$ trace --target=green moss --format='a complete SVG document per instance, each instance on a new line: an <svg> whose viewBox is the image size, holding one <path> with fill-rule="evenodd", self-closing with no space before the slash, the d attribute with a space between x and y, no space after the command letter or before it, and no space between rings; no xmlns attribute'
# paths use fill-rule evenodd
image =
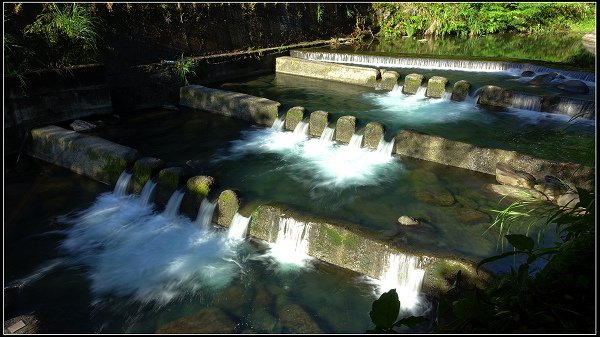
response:
<svg viewBox="0 0 600 337"><path fill-rule="evenodd" d="M207 176L198 176L190 178L187 182L187 189L193 194L200 198L205 198L208 194L214 182L214 178Z"/></svg>
<svg viewBox="0 0 600 337"><path fill-rule="evenodd" d="M133 170L133 174L134 178L138 183L143 184L144 184L150 179L151 175L151 168L148 167L144 165L137 163L134 166Z"/></svg>
<svg viewBox="0 0 600 337"><path fill-rule="evenodd" d="M343 241L343 239L341 235L335 230L334 229L323 226L322 229L329 240L330 243L335 246L341 246Z"/></svg>
<svg viewBox="0 0 600 337"><path fill-rule="evenodd" d="M327 226L322 226L321 228L325 233L330 243L335 246L345 246L351 248L358 246L360 239L356 234L343 230L339 230L339 231L334 228Z"/></svg>
<svg viewBox="0 0 600 337"><path fill-rule="evenodd" d="M175 172L172 167L171 169L164 169L159 172L159 183L163 186L168 187L172 189L177 189L179 185L180 176L179 178L178 172Z"/></svg>

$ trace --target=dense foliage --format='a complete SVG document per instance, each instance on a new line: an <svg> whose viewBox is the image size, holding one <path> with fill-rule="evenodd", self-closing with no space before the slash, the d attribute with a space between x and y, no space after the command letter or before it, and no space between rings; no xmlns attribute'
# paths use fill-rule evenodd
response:
<svg viewBox="0 0 600 337"><path fill-rule="evenodd" d="M433 35L437 36L450 35L472 36L505 32L525 32L530 33L567 30L592 30L595 26L595 3L504 3L488 2L486 3L377 3L373 5L381 37L394 38L402 36L425 35Z"/></svg>

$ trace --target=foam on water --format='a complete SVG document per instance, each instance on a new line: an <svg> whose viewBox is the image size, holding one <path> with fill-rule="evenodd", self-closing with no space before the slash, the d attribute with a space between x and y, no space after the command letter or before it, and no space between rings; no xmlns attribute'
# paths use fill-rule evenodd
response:
<svg viewBox="0 0 600 337"><path fill-rule="evenodd" d="M301 221L298 221L292 218L280 218L278 225L278 232L276 242L270 245L271 248L270 253L279 263L295 265L301 267L306 267L307 265L312 259L308 254L309 243L308 239L310 231L310 225Z"/></svg>
<svg viewBox="0 0 600 337"><path fill-rule="evenodd" d="M72 225L60 247L68 255L67 260L69 264L84 267L91 282L92 293L98 298L109 294L128 297L141 302L162 305L179 298L191 296L204 289L217 289L225 286L240 272L239 264L235 262L236 245L231 245L222 233L210 232L201 229L185 217L170 217L154 213L150 207L141 205L136 198L119 198L109 194L99 196L92 206L81 212L62 218L64 222Z"/></svg>

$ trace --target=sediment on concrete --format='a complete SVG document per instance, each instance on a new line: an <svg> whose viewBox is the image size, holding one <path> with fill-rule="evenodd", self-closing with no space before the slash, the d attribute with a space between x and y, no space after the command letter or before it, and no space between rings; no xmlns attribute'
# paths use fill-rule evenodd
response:
<svg viewBox="0 0 600 337"><path fill-rule="evenodd" d="M31 141L27 152L31 156L68 169L76 173L87 176L105 184L114 185L117 181L120 174L140 156L137 150L97 137L83 134L52 125L31 130Z"/></svg>
<svg viewBox="0 0 600 337"><path fill-rule="evenodd" d="M497 163L508 163L512 168L529 173L539 180L543 180L545 175L550 175L574 184L578 187L593 189L593 184L589 179L594 177L594 168L578 164L553 161L533 157L513 151L491 148L480 147L475 145L451 140L441 137L410 130L403 130L396 135L393 153L480 172L495 175Z"/></svg>
<svg viewBox="0 0 600 337"><path fill-rule="evenodd" d="M214 113L245 120L259 124L270 126L278 118L280 103L265 98L234 92L210 88L198 85L189 85L180 88L180 105L191 108L204 110Z"/></svg>
<svg viewBox="0 0 600 337"><path fill-rule="evenodd" d="M490 274L480 271L478 275L475 270L475 264L469 261L452 257L437 256L406 250L400 247L376 238L352 224L337 224L318 218L302 216L291 210L271 205L261 205L252 213L249 228L249 234L254 237L269 242L277 241L279 221L285 218L291 218L295 220L304 222L309 228L304 230L308 238L308 255L323 261L378 279L381 275L385 267L385 257L391 254L402 254L417 257L419 268L426 270L422 288L424 292L432 294L444 292L450 288L453 277L460 269L468 281L481 287L489 281Z"/></svg>
<svg viewBox="0 0 600 337"><path fill-rule="evenodd" d="M333 63L313 61L290 57L285 56L276 58L276 73L280 73L307 77L333 81L357 85L375 88L384 86L387 89L393 81L394 73L391 73L387 76L384 84L378 84L381 77L380 71L373 68L351 66Z"/></svg>

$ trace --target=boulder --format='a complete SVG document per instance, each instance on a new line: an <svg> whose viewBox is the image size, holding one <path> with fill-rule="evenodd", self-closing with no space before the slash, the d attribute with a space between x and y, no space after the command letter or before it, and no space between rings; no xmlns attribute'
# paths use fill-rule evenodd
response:
<svg viewBox="0 0 600 337"><path fill-rule="evenodd" d="M409 216L403 215L399 217L397 221L399 225L408 226L418 225L421 223L416 219Z"/></svg>
<svg viewBox="0 0 600 337"><path fill-rule="evenodd" d="M382 124L378 122L369 122L365 127L363 134L363 142L362 146L366 148L377 149L378 146L381 139L384 135L384 128Z"/></svg>
<svg viewBox="0 0 600 337"><path fill-rule="evenodd" d="M504 163L496 163L496 181L502 184L520 187L524 187L530 189L534 187L536 180L531 174L521 171L516 170Z"/></svg>
<svg viewBox="0 0 600 337"><path fill-rule="evenodd" d="M512 101L513 95L512 91L500 87L489 85L487 85L482 88L479 98L478 103L484 105L494 106L499 107L509 107L512 105Z"/></svg>
<svg viewBox="0 0 600 337"><path fill-rule="evenodd" d="M566 188L562 184L558 183L550 182L541 182L534 185L534 189L546 195L550 201L555 201L562 194L566 192Z"/></svg>
<svg viewBox="0 0 600 337"><path fill-rule="evenodd" d="M329 116L328 112L322 111L315 111L311 113L309 123L309 135L315 137L320 137L324 130L328 125L328 116Z"/></svg>
<svg viewBox="0 0 600 337"><path fill-rule="evenodd" d="M287 130L293 131L296 127L298 123L304 119L305 109L306 108L299 106L294 107L290 108L286 114L284 128Z"/></svg>
<svg viewBox="0 0 600 337"><path fill-rule="evenodd" d="M223 311L216 308L208 308L200 311L192 316L181 318L158 328L155 333L160 334L231 334L235 333L235 322L225 313Z"/></svg>
<svg viewBox="0 0 600 337"><path fill-rule="evenodd" d="M530 200L535 199L548 200L542 193L533 189L529 189L515 186L507 185L489 184L483 185L483 190L501 195L510 197L515 199L524 200Z"/></svg>
<svg viewBox="0 0 600 337"><path fill-rule="evenodd" d="M87 131L93 129L97 127L95 124L90 123L86 121L80 120L74 120L70 125L73 130L78 132L83 131Z"/></svg>
<svg viewBox="0 0 600 337"><path fill-rule="evenodd" d="M338 119L336 123L334 136L334 140L345 143L349 143L352 137L356 130L356 116L343 116Z"/></svg>
<svg viewBox="0 0 600 337"><path fill-rule="evenodd" d="M448 79L444 77L436 76L432 76L429 80L427 85L426 96L426 97L435 98L442 98L445 93L445 89L447 82L448 84Z"/></svg>
<svg viewBox="0 0 600 337"><path fill-rule="evenodd" d="M583 81L579 80L567 80L562 82L555 86L559 89L567 92L579 94L585 94L589 93L589 88Z"/></svg>
<svg viewBox="0 0 600 337"><path fill-rule="evenodd" d="M406 75L402 91L405 94L416 94L421 85L422 82L424 78L424 76L420 74L418 74L412 73L414 74L410 74Z"/></svg>
<svg viewBox="0 0 600 337"><path fill-rule="evenodd" d="M469 82L462 80L460 80L454 84L453 89L451 96L451 100L456 101L464 101L468 95L469 94L470 86L471 86Z"/></svg>
<svg viewBox="0 0 600 337"><path fill-rule="evenodd" d="M577 193L573 191L569 191L569 192L563 194L559 196L556 200L557 205L568 209L574 209L577 204L580 201L578 193Z"/></svg>
<svg viewBox="0 0 600 337"><path fill-rule="evenodd" d="M525 77L527 78L532 77L536 74L535 73L534 71L527 70L529 71L524 71L521 73L521 77Z"/></svg>
<svg viewBox="0 0 600 337"><path fill-rule="evenodd" d="M558 74L554 72L551 73L543 74L533 77L533 79L528 82L531 85L538 86L546 84L550 84L551 82L557 78Z"/></svg>

